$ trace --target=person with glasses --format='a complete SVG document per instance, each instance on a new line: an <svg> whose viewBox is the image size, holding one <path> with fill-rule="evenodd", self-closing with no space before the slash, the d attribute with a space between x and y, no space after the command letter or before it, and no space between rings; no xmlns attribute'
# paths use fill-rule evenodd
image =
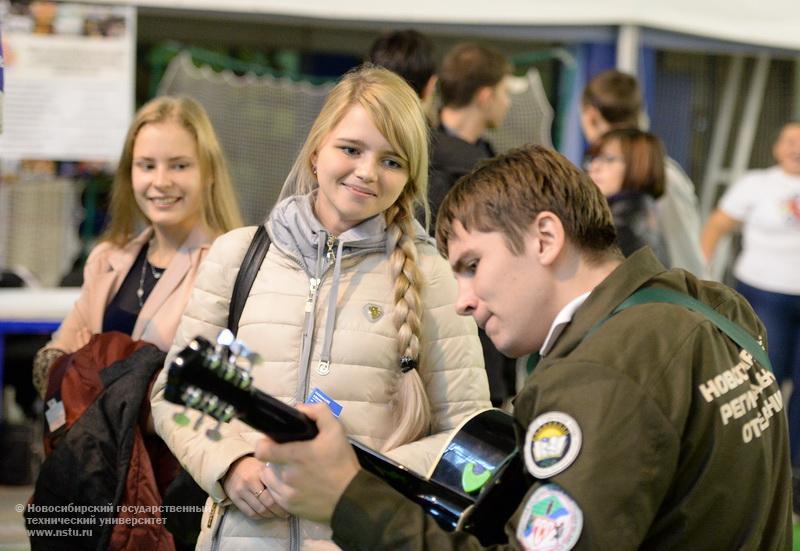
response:
<svg viewBox="0 0 800 551"><path fill-rule="evenodd" d="M688 270L698 277L705 275L706 267L700 247L699 237L701 228L698 201L692 181L679 164L665 153L664 158L665 183L663 195L657 200L657 216L669 256L667 267L676 267ZM608 130L620 128L647 128L642 126L643 100L640 87L635 77L612 68L595 75L585 87L581 100L581 127L588 143L593 143Z"/></svg>
<svg viewBox="0 0 800 551"><path fill-rule="evenodd" d="M617 231L617 242L623 254L627 257L644 246L649 246L663 264L668 264L669 258L663 235L658 222L655 200L663 195L665 187L664 151L660 140L652 134L636 129L615 129L604 134L591 145L585 167L589 175L607 199Z"/></svg>

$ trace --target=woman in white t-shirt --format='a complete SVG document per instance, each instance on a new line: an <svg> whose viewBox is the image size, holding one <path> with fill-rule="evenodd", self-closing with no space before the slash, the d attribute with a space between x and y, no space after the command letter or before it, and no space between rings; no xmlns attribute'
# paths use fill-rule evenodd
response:
<svg viewBox="0 0 800 551"><path fill-rule="evenodd" d="M773 148L773 154L778 164L769 169L749 171L725 193L706 224L701 237L701 246L707 261L710 261L720 238L741 226L742 232L742 250L734 267L734 275L737 281L736 288L751 304L764 323L767 330L770 359L779 382L789 379L798 391L792 393L788 408L793 466L800 467L800 120L785 124Z"/></svg>

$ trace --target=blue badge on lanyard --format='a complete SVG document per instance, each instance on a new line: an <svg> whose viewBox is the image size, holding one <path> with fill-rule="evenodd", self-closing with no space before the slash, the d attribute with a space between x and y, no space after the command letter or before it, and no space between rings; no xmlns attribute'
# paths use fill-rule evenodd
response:
<svg viewBox="0 0 800 551"><path fill-rule="evenodd" d="M323 403L327 405L335 417L339 417L343 408L343 407L318 388L314 388L305 403Z"/></svg>

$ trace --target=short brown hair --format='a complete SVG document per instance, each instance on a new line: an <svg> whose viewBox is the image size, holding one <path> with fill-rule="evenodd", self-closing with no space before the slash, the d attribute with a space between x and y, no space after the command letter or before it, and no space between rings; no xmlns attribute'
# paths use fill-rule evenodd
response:
<svg viewBox="0 0 800 551"><path fill-rule="evenodd" d="M420 97L429 81L434 74L436 69L433 53L433 45L429 39L414 29L408 29L389 32L378 37L372 45L369 56L369 61L375 65L384 67L403 77Z"/></svg>
<svg viewBox="0 0 800 551"><path fill-rule="evenodd" d="M456 108L463 107L471 103L477 91L486 86L493 87L499 84L503 78L511 73L511 67L508 61L502 53L493 48L472 43L460 43L455 46L444 56L438 76L439 89L443 106Z"/></svg>
<svg viewBox="0 0 800 551"><path fill-rule="evenodd" d="M544 211L552 212L560 219L568 239L592 258L599 258L608 253L618 254L614 224L606 201L599 189L586 174L557 152L537 145L527 145L481 163L472 173L461 178L446 196L441 206L437 219L436 235L439 251L446 255L453 222L458 220L468 232L473 229L484 232L498 231L503 234L510 250L516 255L525 251L524 237L538 214Z"/></svg>
<svg viewBox="0 0 800 551"><path fill-rule="evenodd" d="M582 101L584 106L591 105L598 109L601 116L613 127L639 127L639 116L642 109L642 96L638 83L634 77L626 73L613 69L598 73L583 90Z"/></svg>
<svg viewBox="0 0 800 551"><path fill-rule="evenodd" d="M603 147L610 142L618 141L625 164L625 170L622 186L622 190L636 190L656 198L661 197L665 190L666 181L665 170L665 154L663 145L660 139L651 133L631 128L624 129L614 129L606 133L589 146L588 152L590 157L599 155Z"/></svg>

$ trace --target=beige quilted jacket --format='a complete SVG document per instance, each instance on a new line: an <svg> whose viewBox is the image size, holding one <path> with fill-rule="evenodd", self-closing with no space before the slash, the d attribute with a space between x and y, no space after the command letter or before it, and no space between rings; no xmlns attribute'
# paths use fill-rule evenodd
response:
<svg viewBox="0 0 800 551"><path fill-rule="evenodd" d="M391 316L394 301L385 249L342 254L330 351L330 371L323 376L317 366L325 345L327 316L334 269L324 271L311 316L314 332L308 348L310 357L307 368L302 367L303 331L306 301L309 294L309 277L296 256L288 253L282 236L268 226L273 241L242 313L238 336L264 359L253 370L255 386L291 404L304 400L317 387L343 406L340 419L349 435L378 450L393 430L391 400L400 375L395 331ZM432 408L431 436L393 450L387 455L423 474L433 463L448 435L464 418L490 405L481 349L473 320L455 314L456 284L449 267L429 242L419 241L419 265L426 281L421 298L425 304L420 370ZM270 550L275 549L335 549L327 527L295 518L251 521L228 502L220 482L231 464L240 457L253 453L260 434L237 420L222 427L223 439L215 443L204 436L210 422L196 430L176 425L171 419L176 407L162 399L167 370L163 371L153 388L152 408L156 429L180 461L217 504L212 519L206 507L198 549ZM213 340L226 325L230 296L239 266L256 228L252 227L233 230L216 241L201 268L193 292L166 363L197 334Z"/></svg>

